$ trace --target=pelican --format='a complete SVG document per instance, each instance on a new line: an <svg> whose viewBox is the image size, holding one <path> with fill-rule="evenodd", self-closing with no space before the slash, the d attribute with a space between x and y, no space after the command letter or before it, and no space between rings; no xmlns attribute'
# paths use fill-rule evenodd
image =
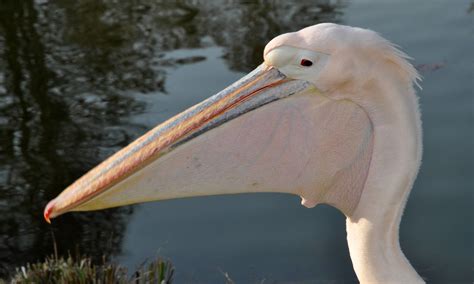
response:
<svg viewBox="0 0 474 284"><path fill-rule="evenodd" d="M119 151L73 183L47 205L44 212L45 221L70 211L86 211L159 200L209 195L260 192L278 192L299 195L304 206L309 207L324 203L334 206L346 216L347 241L353 266L359 281L363 283L424 283L401 250L399 240L399 226L403 210L421 164L422 142L420 113L414 88L420 79L418 73L408 61L408 56L378 34L370 30L328 23L323 23L278 36L270 41L264 49L264 62L253 71L217 94L162 123L123 149Z"/></svg>

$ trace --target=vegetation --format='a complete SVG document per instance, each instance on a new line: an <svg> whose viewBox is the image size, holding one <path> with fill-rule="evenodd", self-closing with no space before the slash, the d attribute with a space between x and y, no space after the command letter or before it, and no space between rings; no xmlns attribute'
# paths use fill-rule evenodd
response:
<svg viewBox="0 0 474 284"><path fill-rule="evenodd" d="M174 268L170 262L159 258L140 267L135 273L128 275L126 268L115 263L111 262L107 262L104 257L102 264L94 264L90 257L74 257L70 256L66 258L61 257L49 256L44 261L26 265L16 269L16 272L8 282L0 279L0 284L7 283L72 283L76 284L95 283L121 283L135 283L139 284L144 283L171 283L173 278Z"/></svg>

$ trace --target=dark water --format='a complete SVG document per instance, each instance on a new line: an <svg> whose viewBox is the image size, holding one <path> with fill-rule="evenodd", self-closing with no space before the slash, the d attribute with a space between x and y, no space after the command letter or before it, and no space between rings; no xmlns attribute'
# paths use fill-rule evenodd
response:
<svg viewBox="0 0 474 284"><path fill-rule="evenodd" d="M311 210L302 207L296 197L274 194L211 197L168 201L90 213L66 214L49 226L42 219L43 206L65 187L93 166L159 122L218 91L259 64L264 44L276 35L320 22L329 21L371 28L400 45L415 61L424 78L420 99L423 116L425 145L423 166L408 204L401 228L401 241L403 249L420 274L432 283L473 283L473 249L474 90L474 2L466 1L331 1L176 1L61 0L57 1L1 0L0 5L0 275L7 275L12 267L42 258L53 251L52 232L55 237L61 254L77 250L95 256L109 254L132 269L148 258L160 255L170 258L177 268L176 282L221 283L225 281L224 272L239 283L258 282L339 283L356 282L347 249L343 216L334 209L323 205Z"/></svg>

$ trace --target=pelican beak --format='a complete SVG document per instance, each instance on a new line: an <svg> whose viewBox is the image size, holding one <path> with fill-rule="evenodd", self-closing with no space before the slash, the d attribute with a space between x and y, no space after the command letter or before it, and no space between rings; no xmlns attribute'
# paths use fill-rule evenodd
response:
<svg viewBox="0 0 474 284"><path fill-rule="evenodd" d="M113 155L73 183L57 197L48 203L44 211L44 218L48 222L53 218L70 211L83 211L94 210L159 199L173 198L175 196L152 196L148 199L141 198L134 198L137 188L133 189L127 188L127 193L123 191L127 184L127 180L134 176L140 176L141 172L152 164L187 144L198 137L206 134L232 120L265 105L303 91L310 88L311 84L305 81L289 79L276 68L262 64L253 71L217 94L164 122ZM113 201L103 196L110 196L110 192L116 190L119 186L122 195L120 201Z"/></svg>

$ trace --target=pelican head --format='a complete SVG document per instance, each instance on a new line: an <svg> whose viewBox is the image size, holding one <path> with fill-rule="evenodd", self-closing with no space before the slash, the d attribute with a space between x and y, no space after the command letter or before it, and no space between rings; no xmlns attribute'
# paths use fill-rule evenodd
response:
<svg viewBox="0 0 474 284"><path fill-rule="evenodd" d="M72 184L46 206L44 216L47 221L69 211L86 211L151 201L195 196L252 192L283 192L301 196L303 205L311 207L323 202L332 205L346 214L349 247L355 270L361 281L382 281L421 282L420 278L403 255L398 245L398 228L403 208L419 167L421 156L421 130L419 113L413 86L418 78L416 71L406 59L406 55L373 31L334 24L318 24L296 32L280 35L269 42L264 51L264 62L252 72L217 94L164 122L112 156Z"/></svg>

